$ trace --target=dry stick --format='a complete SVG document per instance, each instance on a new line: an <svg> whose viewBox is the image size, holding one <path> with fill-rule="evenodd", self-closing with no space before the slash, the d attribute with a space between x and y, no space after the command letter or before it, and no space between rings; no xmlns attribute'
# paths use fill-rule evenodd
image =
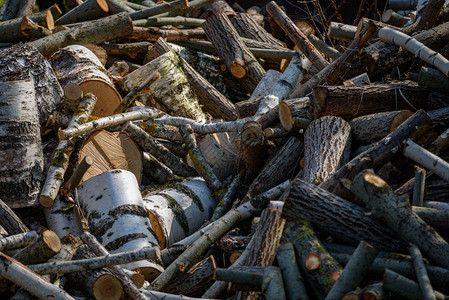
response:
<svg viewBox="0 0 449 300"><path fill-rule="evenodd" d="M157 124L151 122L151 120L147 122L138 122L140 123L135 122L139 126L147 133L152 137L164 139L176 142L181 142L184 140L183 137L179 131L177 127L169 125Z"/></svg>
<svg viewBox="0 0 449 300"><path fill-rule="evenodd" d="M59 193L59 190L63 182L65 173L68 166L71 153L73 152L76 139L72 140L61 140L57 147L47 174L47 176L40 195L39 200L40 204L45 207L51 207ZM92 94L88 93L81 101L69 124L68 128L75 127L86 121L95 107L96 97Z"/></svg>
<svg viewBox="0 0 449 300"><path fill-rule="evenodd" d="M314 35L309 33L308 37L309 41L317 48L317 50L324 54L325 56L334 60L341 56L342 54L337 50L326 43Z"/></svg>
<svg viewBox="0 0 449 300"><path fill-rule="evenodd" d="M38 238L38 235L36 231L29 231L29 232L11 235L0 239L0 251L3 251L17 248L25 246L31 243Z"/></svg>
<svg viewBox="0 0 449 300"><path fill-rule="evenodd" d="M121 267L115 265L110 267L110 269L117 277L122 283L125 291L132 299L145 300L147 299L143 293L133 283L122 269ZM106 256L110 255L108 251L98 241L93 235L88 232L84 232L81 236L81 238L91 249L97 256Z"/></svg>
<svg viewBox="0 0 449 300"><path fill-rule="evenodd" d="M146 18L153 16L158 15L175 10L181 9L184 8L189 7L189 4L187 0L179 0L173 2L160 4L149 8L145 10L142 10L134 12L130 14L129 14L132 20L136 20Z"/></svg>
<svg viewBox="0 0 449 300"><path fill-rule="evenodd" d="M414 38L407 35L396 30L389 28L384 27L379 30L379 38L383 41L387 42L392 43L405 49L409 51L426 62L436 67L447 76L449 77L449 61L439 53L432 50Z"/></svg>
<svg viewBox="0 0 449 300"><path fill-rule="evenodd" d="M223 281L235 283L243 285L248 285L256 290L261 290L262 285L263 281L263 275L259 273L250 272L241 270L226 269L220 268L216 268L214 271L214 280L219 281Z"/></svg>
<svg viewBox="0 0 449 300"><path fill-rule="evenodd" d="M116 265L118 265L146 259L153 259L160 256L160 251L158 247L146 248L130 251L99 256L94 258L88 259L65 261L57 261L49 263L30 265L26 266L38 274L61 274L84 271Z"/></svg>
<svg viewBox="0 0 449 300"><path fill-rule="evenodd" d="M422 296L421 290L418 283L403 276L395 272L385 268L383 279L383 287L385 290L393 292L407 299L414 299L418 300L425 299ZM435 298L439 300L443 300L447 298L441 293L437 291L434 291Z"/></svg>
<svg viewBox="0 0 449 300"><path fill-rule="evenodd" d="M182 160L171 152L155 139L148 134L141 128L139 126L132 123L128 123L124 130L130 134L130 135L144 150L149 152L153 155L160 161L172 170L176 174L180 176L186 177L191 176L195 174L194 169L182 162Z"/></svg>
<svg viewBox="0 0 449 300"><path fill-rule="evenodd" d="M428 225L418 216L413 212L409 206L407 197L401 196L397 196L388 184L369 170L365 170L356 176L351 186L351 190L356 196L361 198L372 210L374 216L383 220L406 241L413 243L420 247L425 254L427 258L437 265L445 268L449 268L449 257L446 255L449 250L449 245L433 228Z"/></svg>
<svg viewBox="0 0 449 300"><path fill-rule="evenodd" d="M378 253L377 249L369 244L363 241L361 241L349 260L340 276L336 282L332 287L325 299L330 300L336 299L337 300L341 299L346 293L352 290L357 287L368 271L369 268Z"/></svg>
<svg viewBox="0 0 449 300"><path fill-rule="evenodd" d="M78 165L70 178L66 183L63 188L65 194L69 194L71 191L77 187L84 175L89 168L94 162L93 158L87 155L83 158L83 159Z"/></svg>
<svg viewBox="0 0 449 300"><path fill-rule="evenodd" d="M421 165L426 168L432 171L443 179L449 182L449 163L445 161L436 155L425 149L414 142L408 139L404 143L404 156L408 157Z"/></svg>
<svg viewBox="0 0 449 300"><path fill-rule="evenodd" d="M319 52L307 38L291 20L273 0L266 5L267 10L271 16L282 29L286 32L289 37L298 47L318 70L322 70L329 65L321 55Z"/></svg>
<svg viewBox="0 0 449 300"><path fill-rule="evenodd" d="M277 250L277 254L276 256L278 264L282 272L282 275L285 282L286 293L288 299L292 299L307 300L309 299L305 288L304 281L299 270L293 246L291 243L282 243Z"/></svg>
<svg viewBox="0 0 449 300"><path fill-rule="evenodd" d="M5 278L12 281L33 295L41 299L62 299L73 300L75 299L63 290L48 282L12 258L0 252L0 275Z"/></svg>
<svg viewBox="0 0 449 300"><path fill-rule="evenodd" d="M410 248L410 254L412 258L415 271L422 294L425 300L436 300L435 295L429 279L420 249L416 245L412 244Z"/></svg>
<svg viewBox="0 0 449 300"><path fill-rule="evenodd" d="M297 87L290 97L293 98L299 98L304 96L310 92L317 86L323 82L327 82L330 84L335 84L339 80L340 80L346 69L347 62L351 62L358 52L370 38L372 34L377 30L376 26L372 21L367 23L363 23L361 31L342 55L327 66L301 86Z"/></svg>
<svg viewBox="0 0 449 300"><path fill-rule="evenodd" d="M141 120L146 120L151 119L157 117L160 113L156 109L149 107L144 107L146 108L134 111L122 113L106 117L100 118L96 120L82 124L77 125L73 126L70 126L66 129L58 131L58 137L61 139L67 139L75 137L97 130L106 128L111 127L125 123L128 121Z"/></svg>
<svg viewBox="0 0 449 300"><path fill-rule="evenodd" d="M81 43L97 44L120 37L132 34L133 28L132 21L127 13L123 12L115 15L110 16L89 22L80 26L64 30L47 37L39 39L28 44L36 47L44 56L49 56L59 49L69 45ZM114 28L114 31L109 29Z"/></svg>
<svg viewBox="0 0 449 300"><path fill-rule="evenodd" d="M201 27L205 20L204 19L192 18L182 17L178 16L176 17L157 17L133 21L134 26L139 27L164 26L167 25L179 26L182 26Z"/></svg>
<svg viewBox="0 0 449 300"><path fill-rule="evenodd" d="M411 205L416 206L423 206L423 202L425 191L426 170L418 166L415 166L415 180L413 188L413 196Z"/></svg>
<svg viewBox="0 0 449 300"><path fill-rule="evenodd" d="M130 38L149 41L154 42L161 38L165 38L169 42L177 42L195 40L206 40L206 36L205 32L201 29L162 29L158 27L136 27L133 29L133 33Z"/></svg>

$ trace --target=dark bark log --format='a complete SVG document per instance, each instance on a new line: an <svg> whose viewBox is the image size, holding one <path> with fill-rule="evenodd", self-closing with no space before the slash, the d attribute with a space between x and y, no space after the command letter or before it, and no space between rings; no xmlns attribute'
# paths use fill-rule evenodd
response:
<svg viewBox="0 0 449 300"><path fill-rule="evenodd" d="M345 119L350 119L374 113L391 111L399 109L407 109L414 110L427 108L427 99L429 95L429 89L418 86L399 84L386 85L384 84L372 84L364 86L319 86L312 91L314 95L313 100L315 116L317 117L327 115L332 115L339 116Z"/></svg>
<svg viewBox="0 0 449 300"><path fill-rule="evenodd" d="M252 92L265 73L265 71L241 39L229 19L225 14L221 14L209 17L203 25L203 28L208 38L217 50L223 60L233 76L237 78L242 79L245 87L249 92Z"/></svg>

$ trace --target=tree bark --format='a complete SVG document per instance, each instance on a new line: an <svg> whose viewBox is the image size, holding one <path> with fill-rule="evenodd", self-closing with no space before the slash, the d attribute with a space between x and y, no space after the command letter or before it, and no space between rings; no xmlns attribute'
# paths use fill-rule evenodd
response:
<svg viewBox="0 0 449 300"><path fill-rule="evenodd" d="M399 84L386 85L384 84L372 84L364 86L319 86L313 90L313 102L315 115L316 117L328 115L332 115L339 116L345 119L350 119L374 113L391 111L399 109L406 109L415 110L420 108L427 109L427 100L429 93L429 89L418 86Z"/></svg>
<svg viewBox="0 0 449 300"><path fill-rule="evenodd" d="M366 145L371 144L380 140L396 129L401 124L413 114L410 110L402 110L400 111L395 111L371 114L358 117L350 121L352 137L354 142L359 145Z"/></svg>
<svg viewBox="0 0 449 300"><path fill-rule="evenodd" d="M55 25L62 25L74 23L78 23L83 21L87 21L105 17L109 11L109 7L106 0L87 0L86 1L72 9L59 18L55 21Z"/></svg>
<svg viewBox="0 0 449 300"><path fill-rule="evenodd" d="M350 25L336 22L330 22L329 28L327 33L329 37L345 41L351 41L355 38L357 30L357 26Z"/></svg>
<svg viewBox="0 0 449 300"><path fill-rule="evenodd" d="M223 60L233 76L242 80L245 88L248 92L252 92L265 73L265 71L241 39L229 19L225 14L210 16L202 26L208 38L217 50Z"/></svg>
<svg viewBox="0 0 449 300"><path fill-rule="evenodd" d="M0 238L0 251L4 251L17 248L23 247L28 245L34 241L38 238L38 235L36 231L28 231L30 232L16 234L12 235L2 238Z"/></svg>
<svg viewBox="0 0 449 300"><path fill-rule="evenodd" d="M352 199L352 193L350 196L348 189L341 183L346 179L352 180L359 172L368 167L376 169L380 168L383 164L392 159L399 153L396 151L391 151L396 147L401 147L404 140L408 138L417 139L428 131L431 125L431 121L427 114L423 111L419 110L398 127L391 133L372 147L357 156L338 170L327 180L320 184L320 187L328 191L337 195Z"/></svg>
<svg viewBox="0 0 449 300"><path fill-rule="evenodd" d="M108 75L106 70L98 59L95 54L85 47L77 45L73 45L63 48L51 56L50 62L57 75L63 89L70 84L77 84L81 89L84 94L89 93L93 93L97 98L97 102L92 113L94 116L103 117L111 115L114 111L121 101L121 97L115 88Z"/></svg>
<svg viewBox="0 0 449 300"><path fill-rule="evenodd" d="M85 44L98 44L120 37L132 34L133 28L132 21L127 13L123 12L118 14L85 23L85 24L64 30L47 37L28 43L37 48L42 55L49 57L60 48L70 45L82 43ZM114 28L114 30L110 30L110 28Z"/></svg>
<svg viewBox="0 0 449 300"><path fill-rule="evenodd" d="M52 257L61 251L61 242L58 236L53 231L49 230L45 230L40 233L38 238L32 243L21 250L12 257L24 264L32 264L45 262Z"/></svg>
<svg viewBox="0 0 449 300"><path fill-rule="evenodd" d="M449 245L433 228L428 225L412 211L405 196L397 196L393 191L383 180L372 173L366 170L356 176L351 186L351 190L367 204L372 210L374 216L384 221L407 242L411 242L417 245L425 254L427 258L437 265L446 268L449 266L449 259L445 254L449 249ZM415 234L419 232L419 235Z"/></svg>
<svg viewBox="0 0 449 300"><path fill-rule="evenodd" d="M304 157L303 180L317 185L328 179L334 172L349 161L351 145L351 129L348 123L339 117L326 116L311 122L304 135Z"/></svg>
<svg viewBox="0 0 449 300"><path fill-rule="evenodd" d="M170 42L193 41L197 40L202 41L207 39L204 30L200 29L162 29L158 27L135 27L130 38L152 42L156 42L159 38L163 38Z"/></svg>
<svg viewBox="0 0 449 300"><path fill-rule="evenodd" d="M0 83L0 101L3 108L3 112L0 118L1 124L2 148L4 152L0 161L2 166L0 169L2 176L0 176L0 197L12 208L28 207L36 204L37 197L41 187L41 183L43 179L43 160L42 147L40 135L39 120L34 87L32 80L20 80Z"/></svg>
<svg viewBox="0 0 449 300"><path fill-rule="evenodd" d="M189 5L188 1L184 0L179 0L171 3L162 3L158 5L156 5L145 10L136 11L136 12L130 14L130 17L134 20L136 20L146 18L153 16L162 14L167 12L179 10L183 8L189 7Z"/></svg>
<svg viewBox="0 0 449 300"><path fill-rule="evenodd" d="M425 300L434 300L436 299L425 267L423 258L420 249L416 245L412 244L410 248L410 254L412 258L415 271L418 281L421 292Z"/></svg>

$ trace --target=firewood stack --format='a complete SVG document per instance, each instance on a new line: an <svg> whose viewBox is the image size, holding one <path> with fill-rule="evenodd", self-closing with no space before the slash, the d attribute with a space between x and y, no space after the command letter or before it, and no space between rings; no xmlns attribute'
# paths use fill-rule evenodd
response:
<svg viewBox="0 0 449 300"><path fill-rule="evenodd" d="M5 0L0 7L0 131L2 150L0 157L0 299L193 299L197 298L280 299L444 299L449 292L449 85L449 5L442 0L337 1L231 1L215 0L135 1L113 0L64 1L64 7L42 1Z"/></svg>

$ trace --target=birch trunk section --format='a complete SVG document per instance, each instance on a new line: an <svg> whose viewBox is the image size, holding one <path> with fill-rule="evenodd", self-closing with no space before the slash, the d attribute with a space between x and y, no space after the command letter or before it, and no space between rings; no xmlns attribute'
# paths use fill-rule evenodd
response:
<svg viewBox="0 0 449 300"><path fill-rule="evenodd" d="M78 189L79 200L82 208L86 211L86 215L89 225L91 231L105 247L110 253L114 253L148 247L159 247L159 243L148 218L148 213L146 210L140 194L138 183L133 173L123 170L111 170L85 181ZM126 264L122 266L131 270L137 269L144 275L147 280L151 280L157 276L163 269L157 259L151 261L145 260ZM100 185L104 189L97 189Z"/></svg>
<svg viewBox="0 0 449 300"><path fill-rule="evenodd" d="M108 75L107 71L103 66L95 54L86 47L78 45L70 45L53 54L50 59L51 64L61 85L64 89L70 84L75 84L79 86L84 94L91 93L97 97L97 103L91 115L99 117L110 116L121 102L121 97L117 91Z"/></svg>
<svg viewBox="0 0 449 300"><path fill-rule="evenodd" d="M340 118L332 116L326 116L312 122L307 129L304 136L304 143L305 147L304 154L304 159L303 180L317 185L328 179L331 175L343 165L348 162L351 149L351 128L347 122Z"/></svg>
<svg viewBox="0 0 449 300"><path fill-rule="evenodd" d="M162 249L168 247L177 242L189 236L195 232L210 218L213 211L217 204L211 192L202 179L195 179L172 185L164 189L146 194L143 197L145 208L149 214L150 223L160 243Z"/></svg>
<svg viewBox="0 0 449 300"><path fill-rule="evenodd" d="M1 140L0 145L3 151L0 161L0 197L9 207L13 208L28 207L36 204L43 179L43 171L44 165L43 161L42 144L40 136L39 116L37 106L34 86L31 80L0 82L0 101L2 108L0 115L1 124L0 129Z"/></svg>

